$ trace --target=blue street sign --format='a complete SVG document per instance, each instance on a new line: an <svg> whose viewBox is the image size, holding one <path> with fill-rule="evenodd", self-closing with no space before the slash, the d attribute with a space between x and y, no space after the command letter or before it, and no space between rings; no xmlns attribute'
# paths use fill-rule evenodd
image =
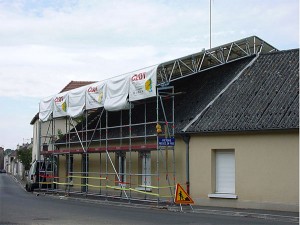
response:
<svg viewBox="0 0 300 225"><path fill-rule="evenodd" d="M170 138L159 137L158 140L159 147L160 146L175 146L175 139L174 137Z"/></svg>

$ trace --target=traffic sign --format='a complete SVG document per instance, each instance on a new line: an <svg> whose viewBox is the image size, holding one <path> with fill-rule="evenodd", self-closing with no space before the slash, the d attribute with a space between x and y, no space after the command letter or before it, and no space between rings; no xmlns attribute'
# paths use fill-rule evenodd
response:
<svg viewBox="0 0 300 225"><path fill-rule="evenodd" d="M177 204L194 204L194 201L192 199L182 187L180 184L177 184L176 187L175 197L174 202Z"/></svg>
<svg viewBox="0 0 300 225"><path fill-rule="evenodd" d="M174 137L168 138L160 137L159 136L158 141L159 146L175 146L175 139Z"/></svg>

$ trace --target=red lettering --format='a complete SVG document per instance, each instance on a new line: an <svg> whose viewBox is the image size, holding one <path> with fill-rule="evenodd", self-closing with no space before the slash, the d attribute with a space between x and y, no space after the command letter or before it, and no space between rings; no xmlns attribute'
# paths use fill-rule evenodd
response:
<svg viewBox="0 0 300 225"><path fill-rule="evenodd" d="M57 102L62 102L64 100L63 96L59 97L56 97L54 101Z"/></svg>
<svg viewBox="0 0 300 225"><path fill-rule="evenodd" d="M146 74L144 71L143 73L135 74L133 75L131 80L134 81L136 81L146 79Z"/></svg>
<svg viewBox="0 0 300 225"><path fill-rule="evenodd" d="M97 87L89 87L88 90L88 92L97 92Z"/></svg>

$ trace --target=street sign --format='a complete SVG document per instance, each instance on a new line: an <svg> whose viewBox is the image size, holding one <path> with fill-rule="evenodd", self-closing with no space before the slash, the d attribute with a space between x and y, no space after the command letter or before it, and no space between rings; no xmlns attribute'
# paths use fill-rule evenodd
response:
<svg viewBox="0 0 300 225"><path fill-rule="evenodd" d="M159 146L175 146L175 139L174 137L170 138L160 137L159 136L158 141Z"/></svg>
<svg viewBox="0 0 300 225"><path fill-rule="evenodd" d="M192 199L182 187L180 184L177 184L176 187L176 189L174 201L177 204L194 204L194 201Z"/></svg>

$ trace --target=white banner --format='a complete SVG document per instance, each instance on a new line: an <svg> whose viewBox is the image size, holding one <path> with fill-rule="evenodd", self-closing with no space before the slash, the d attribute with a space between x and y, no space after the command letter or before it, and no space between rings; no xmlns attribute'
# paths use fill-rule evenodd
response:
<svg viewBox="0 0 300 225"><path fill-rule="evenodd" d="M39 119L42 121L47 121L52 113L53 111L53 96L46 98L41 101L39 105Z"/></svg>
<svg viewBox="0 0 300 225"><path fill-rule="evenodd" d="M60 117L67 116L68 104L68 92L65 92L55 95L54 99L54 103L53 116L55 118Z"/></svg>
<svg viewBox="0 0 300 225"><path fill-rule="evenodd" d="M106 94L106 98L104 104L104 106L105 110L110 111L116 111L126 109L130 108L129 107L128 97L129 89L129 77L127 73L126 75L115 77L108 80L107 79Z"/></svg>
<svg viewBox="0 0 300 225"><path fill-rule="evenodd" d="M129 101L135 101L156 96L157 70L157 66L153 66L148 68L109 79L105 81L95 83L79 88L78 88L43 99L39 105L39 118L43 121L48 120L52 112L54 118L66 116L76 117L82 113L84 109L91 109L103 107L108 111L115 111L129 109Z"/></svg>
<svg viewBox="0 0 300 225"><path fill-rule="evenodd" d="M130 86L129 97L129 101L134 101L147 98L156 96L156 88L157 76L156 72L157 70L157 66L152 67L137 71L130 75Z"/></svg>
<svg viewBox="0 0 300 225"><path fill-rule="evenodd" d="M82 114L85 107L85 88L84 88L80 87L82 88L77 88L70 91L69 91L68 95L69 103L67 109L67 114L72 117L76 117Z"/></svg>
<svg viewBox="0 0 300 225"><path fill-rule="evenodd" d="M102 107L104 106L105 96L105 91L106 83L104 82L99 82L92 84L85 87L86 93L86 109L92 109Z"/></svg>

